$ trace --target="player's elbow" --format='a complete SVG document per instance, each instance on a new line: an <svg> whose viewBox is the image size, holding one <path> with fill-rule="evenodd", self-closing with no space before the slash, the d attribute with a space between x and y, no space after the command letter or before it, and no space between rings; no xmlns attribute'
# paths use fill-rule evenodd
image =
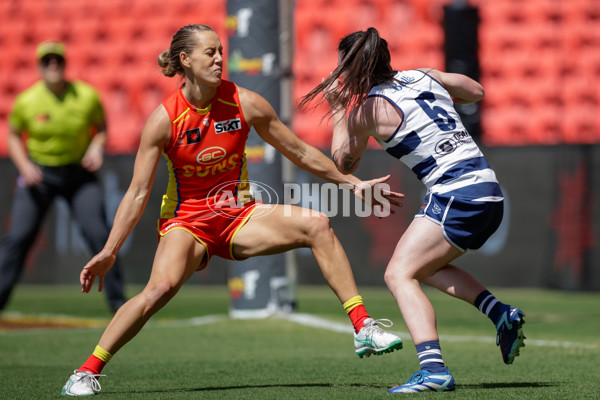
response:
<svg viewBox="0 0 600 400"><path fill-rule="evenodd" d="M452 96L452 99L455 104L468 104L475 103L480 101L484 98L485 94L483 88L480 89L482 90L475 90L461 96Z"/></svg>
<svg viewBox="0 0 600 400"><path fill-rule="evenodd" d="M477 102L482 100L485 96L485 92L483 86L479 85L478 85L473 94L473 102Z"/></svg>
<svg viewBox="0 0 600 400"><path fill-rule="evenodd" d="M354 173L358 166L358 163L350 163L346 161L340 160L336 160L335 163L337 170L341 173L345 175L348 175Z"/></svg>
<svg viewBox="0 0 600 400"><path fill-rule="evenodd" d="M483 86L479 83L475 81L471 81L472 83L469 88L468 93L468 100L472 103L477 102L483 99L485 95L485 92Z"/></svg>
<svg viewBox="0 0 600 400"><path fill-rule="evenodd" d="M349 168L345 169L341 169L340 172L345 175L349 175L354 173L356 170L356 168Z"/></svg>

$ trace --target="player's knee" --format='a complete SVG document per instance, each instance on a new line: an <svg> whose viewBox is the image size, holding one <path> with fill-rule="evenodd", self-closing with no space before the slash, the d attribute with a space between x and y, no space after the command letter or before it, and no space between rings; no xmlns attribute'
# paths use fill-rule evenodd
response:
<svg viewBox="0 0 600 400"><path fill-rule="evenodd" d="M318 241L322 241L325 237L329 236L333 236L333 230L331 229L330 222L329 218L324 214L320 212L313 212L309 218L307 225L306 234L310 242Z"/></svg>
<svg viewBox="0 0 600 400"><path fill-rule="evenodd" d="M389 289L392 290L397 287L401 285L405 282L409 280L406 276L398 266L388 265L384 274L384 280Z"/></svg>
<svg viewBox="0 0 600 400"><path fill-rule="evenodd" d="M161 283L149 286L148 285L144 291L145 293L145 309L148 311L156 311L164 306L170 299L174 297L178 290L178 287L165 282L161 282Z"/></svg>
<svg viewBox="0 0 600 400"><path fill-rule="evenodd" d="M384 274L384 280L388 288L392 289L395 285L396 280L395 275L396 275L394 270L388 266Z"/></svg>
<svg viewBox="0 0 600 400"><path fill-rule="evenodd" d="M421 270L409 262L395 263L391 262L386 269L384 276L384 280L389 289L393 291L396 290L405 290L408 285L418 285L424 281L424 277L420 276Z"/></svg>

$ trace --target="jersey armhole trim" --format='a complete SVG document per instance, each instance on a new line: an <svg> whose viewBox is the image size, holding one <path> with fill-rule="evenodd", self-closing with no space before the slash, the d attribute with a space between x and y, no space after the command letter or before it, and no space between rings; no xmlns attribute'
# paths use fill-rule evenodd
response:
<svg viewBox="0 0 600 400"><path fill-rule="evenodd" d="M367 96L367 98L374 97L378 97L382 98L386 100L400 112L402 116L402 121L400 124L389 138L383 141L383 142L388 143L394 138L400 129L402 125L402 124L405 120L405 114L401 107L398 106L393 100L386 96L381 94L372 94Z"/></svg>
<svg viewBox="0 0 600 400"><path fill-rule="evenodd" d="M414 71L417 71L422 73L426 76L430 78L431 80L435 82L439 85L446 91L448 91L447 90L443 84L428 73L419 69L414 69Z"/></svg>

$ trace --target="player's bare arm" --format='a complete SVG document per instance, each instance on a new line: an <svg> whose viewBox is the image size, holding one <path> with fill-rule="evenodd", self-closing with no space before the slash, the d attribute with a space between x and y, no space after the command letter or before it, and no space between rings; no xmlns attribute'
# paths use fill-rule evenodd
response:
<svg viewBox="0 0 600 400"><path fill-rule="evenodd" d="M350 173L354 172L357 168L361 160L361 156L353 156L353 149L357 147L358 142L357 138L352 136L347 137L342 139L343 141L333 152L332 157L339 171L343 173Z"/></svg>
<svg viewBox="0 0 600 400"><path fill-rule="evenodd" d="M364 107L359 107L349 113L348 117L346 117L346 110L340 108L332 111L333 127L332 147L331 148L333 159L339 171L345 174L353 173L358 167L363 154L366 149L369 137L374 130L373 117L367 118Z"/></svg>
<svg viewBox="0 0 600 400"><path fill-rule="evenodd" d="M481 84L465 75L454 73L449 73L440 71L433 69L428 69L424 71L443 84L452 97L455 104L470 104L482 100L485 94Z"/></svg>
<svg viewBox="0 0 600 400"><path fill-rule="evenodd" d="M261 96L251 91L240 88L240 100L247 123L254 127L261 138L274 147L295 164L321 178L337 184L348 184L352 186L354 194L364 200L365 190L372 190L375 185L388 181L390 175L366 181L362 181L353 175L341 173L330 159L319 150L301 140L282 123L269 103ZM405 196L397 192L384 191L383 194L392 205L402 206L398 199Z"/></svg>
<svg viewBox="0 0 600 400"><path fill-rule="evenodd" d="M281 122L270 104L261 96L253 92L240 88L240 100L245 117L249 124L254 127L261 138L274 147L295 164L319 177L338 184L345 183L354 185L360 182L358 178L351 176L344 176L338 172L330 159L325 156L322 152L302 141Z"/></svg>
<svg viewBox="0 0 600 400"><path fill-rule="evenodd" d="M335 106L335 100L337 96L340 82L335 79L323 92L325 99L329 102L332 107L332 111L333 131L331 149L332 158L337 169L344 174L349 174L355 171L358 167L364 149L359 149L362 147L358 136L350 135L348 127L349 123L347 119L347 110L345 106Z"/></svg>
<svg viewBox="0 0 600 400"><path fill-rule="evenodd" d="M143 213L152 187L162 151L170 137L170 119L162 104L150 116L143 130L139 147L136 157L132 181L120 204L108 239L102 251L92 258L83 269L80 275L80 280L83 292L89 292L94 282L96 275L100 277L99 290L102 290L104 276L110 269L114 263L117 254Z"/></svg>

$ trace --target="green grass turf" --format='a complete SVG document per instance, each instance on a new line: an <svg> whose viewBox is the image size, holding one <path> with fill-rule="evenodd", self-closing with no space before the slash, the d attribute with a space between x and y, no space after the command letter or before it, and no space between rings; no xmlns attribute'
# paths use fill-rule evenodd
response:
<svg viewBox="0 0 600 400"><path fill-rule="evenodd" d="M148 326L116 355L104 371L102 398L111 399L379 399L401 396L388 394L387 389L408 379L419 367L411 339L403 333L404 349L384 356L361 359L354 355L351 334L302 326L284 319L246 320L221 319L207 325L193 326L183 323L176 327L174 322L204 315L227 315L230 297L226 288L186 285L174 300L156 315ZM600 339L597 334L600 323L600 293L582 293L519 289L498 289L493 291L500 299L523 308L527 315L524 330L529 342L511 367L502 363L500 353L494 342L495 331L491 323L473 307L433 291L427 292L436 308L444 358L456 379L456 391L452 393L427 393L415 395L420 399L456 398L463 399L596 399L599 393ZM102 328L0 331L0 399L60 399L60 389L72 371L87 358L99 339ZM26 314L55 314L104 319L110 318L103 296L97 293L82 295L75 286L21 286L17 287L6 313L13 316L18 312ZM349 323L339 303L327 287L300 287L298 294L299 312L317 315L336 322ZM376 318L391 318L395 323L392 331L407 332L391 295L383 288L361 288L370 315ZM129 287L130 295L135 294L139 287Z"/></svg>

